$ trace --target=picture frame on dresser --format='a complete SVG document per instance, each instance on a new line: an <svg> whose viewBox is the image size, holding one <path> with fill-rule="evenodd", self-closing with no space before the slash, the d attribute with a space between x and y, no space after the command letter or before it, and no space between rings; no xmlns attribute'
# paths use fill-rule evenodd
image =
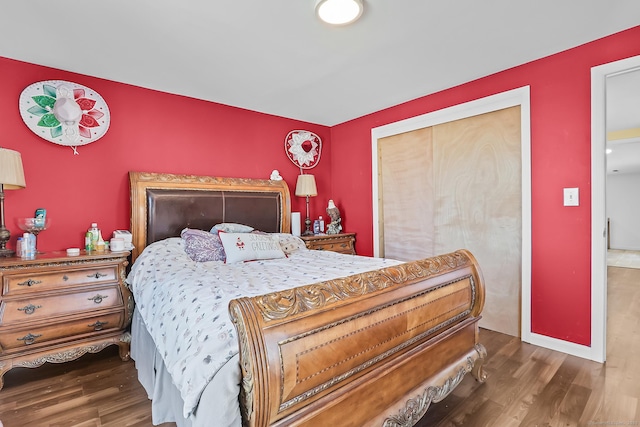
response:
<svg viewBox="0 0 640 427"><path fill-rule="evenodd" d="M76 256L68 256L64 251L53 251L36 255L31 259L12 257L0 259L0 391L4 384L3 378L5 373L16 367L36 368L46 363L61 363L74 360L87 353L96 353L111 345L118 345L121 360L128 361L130 356L130 335L129 328L133 312L133 297L124 282L130 253L126 251L120 252L90 252L82 251Z"/></svg>

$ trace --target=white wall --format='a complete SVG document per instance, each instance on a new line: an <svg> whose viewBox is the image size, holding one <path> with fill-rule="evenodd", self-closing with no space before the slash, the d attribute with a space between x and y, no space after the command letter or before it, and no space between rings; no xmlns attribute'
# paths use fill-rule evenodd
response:
<svg viewBox="0 0 640 427"><path fill-rule="evenodd" d="M606 198L607 216L610 221L610 249L636 250L640 250L640 174L608 174L606 180Z"/></svg>

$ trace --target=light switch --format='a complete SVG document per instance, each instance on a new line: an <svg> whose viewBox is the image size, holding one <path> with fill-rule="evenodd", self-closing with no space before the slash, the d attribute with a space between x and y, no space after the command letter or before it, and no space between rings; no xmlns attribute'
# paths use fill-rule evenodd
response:
<svg viewBox="0 0 640 427"><path fill-rule="evenodd" d="M579 188L564 188L564 206L579 206Z"/></svg>

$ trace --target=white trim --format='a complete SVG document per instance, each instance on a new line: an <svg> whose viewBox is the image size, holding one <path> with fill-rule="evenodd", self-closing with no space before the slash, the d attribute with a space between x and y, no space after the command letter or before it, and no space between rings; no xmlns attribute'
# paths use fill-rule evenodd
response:
<svg viewBox="0 0 640 427"><path fill-rule="evenodd" d="M640 55L591 68L591 214L592 220L591 253L591 345L589 359L603 363L606 359L607 275L606 259L607 255L606 232L606 160L605 156L606 140L606 79L616 74L629 72L640 68Z"/></svg>
<svg viewBox="0 0 640 427"><path fill-rule="evenodd" d="M561 352L586 359L592 359L592 347L582 345L531 332L530 335L530 340L528 342L534 345L552 350Z"/></svg>
<svg viewBox="0 0 640 427"><path fill-rule="evenodd" d="M524 341L536 340L531 333L531 176L530 121L530 89L528 85L520 88L515 89L404 120L375 128L371 129L372 141L372 189L373 211L373 242L374 256L379 257L381 251L379 239L380 234L378 192L378 139L431 126L519 105L521 109L522 200L522 236L521 323L521 334Z"/></svg>

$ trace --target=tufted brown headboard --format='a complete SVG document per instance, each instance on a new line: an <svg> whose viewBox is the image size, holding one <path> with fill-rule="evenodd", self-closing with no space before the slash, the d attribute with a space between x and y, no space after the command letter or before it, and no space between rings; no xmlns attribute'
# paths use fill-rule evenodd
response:
<svg viewBox="0 0 640 427"><path fill-rule="evenodd" d="M242 223L266 232L290 232L290 193L285 181L181 175L129 171L131 206L131 227L133 248L132 255L133 262L148 244L170 237L177 237L185 227L208 230L217 223L228 222Z"/></svg>

